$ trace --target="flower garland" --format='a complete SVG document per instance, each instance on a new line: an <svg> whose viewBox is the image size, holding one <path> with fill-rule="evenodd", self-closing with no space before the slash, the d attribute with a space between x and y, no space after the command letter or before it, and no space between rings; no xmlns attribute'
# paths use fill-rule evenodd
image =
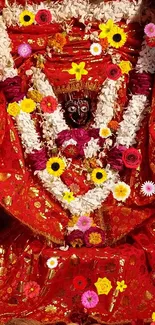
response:
<svg viewBox="0 0 155 325"><path fill-rule="evenodd" d="M73 17L78 18L80 22L85 23L85 21L90 21L90 22L94 19L100 21L106 21L109 19L113 19L114 22L118 22L122 19L131 20L137 13L142 1L141 0L135 1L130 2L130 6L128 0L120 0L118 5L118 1L103 2L97 5L91 4L86 0L79 0L77 4L74 0L65 0L61 3L57 2L54 4L53 2L49 3L42 3L38 5L31 5L27 4L26 7L19 6L15 3L11 6L9 5L3 9L3 13L4 21L8 26L13 25L21 25L25 26L30 25L34 23L37 24L50 23L52 22L63 23Z"/></svg>

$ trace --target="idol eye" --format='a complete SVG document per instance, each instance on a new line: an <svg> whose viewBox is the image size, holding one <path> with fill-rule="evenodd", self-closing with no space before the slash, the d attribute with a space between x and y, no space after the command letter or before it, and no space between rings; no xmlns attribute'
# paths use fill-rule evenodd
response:
<svg viewBox="0 0 155 325"><path fill-rule="evenodd" d="M81 106L81 111L84 113L88 111L88 107L86 106Z"/></svg>
<svg viewBox="0 0 155 325"><path fill-rule="evenodd" d="M77 111L75 110L77 110L75 106L72 106L68 107L68 112L73 113Z"/></svg>

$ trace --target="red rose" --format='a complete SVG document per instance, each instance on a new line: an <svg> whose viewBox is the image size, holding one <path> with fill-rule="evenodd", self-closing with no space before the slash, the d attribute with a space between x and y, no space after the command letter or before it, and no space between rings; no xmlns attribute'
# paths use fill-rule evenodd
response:
<svg viewBox="0 0 155 325"><path fill-rule="evenodd" d="M138 168L141 163L142 159L141 153L136 149L134 148L130 148L126 150L123 153L122 159L124 164L127 168L135 169Z"/></svg>
<svg viewBox="0 0 155 325"><path fill-rule="evenodd" d="M81 290L85 289L86 285L87 285L87 281L86 278L81 275L77 276L73 279L73 284L75 289Z"/></svg>
<svg viewBox="0 0 155 325"><path fill-rule="evenodd" d="M106 69L106 74L107 78L114 80L115 80L119 79L122 74L120 67L115 64L109 64Z"/></svg>
<svg viewBox="0 0 155 325"><path fill-rule="evenodd" d="M50 24L51 20L52 20L52 16L50 11L45 9L42 9L38 11L35 17L36 22L40 25Z"/></svg>
<svg viewBox="0 0 155 325"><path fill-rule="evenodd" d="M41 108L44 113L51 113L55 111L57 107L57 101L54 97L50 96L47 96L43 98L40 104Z"/></svg>

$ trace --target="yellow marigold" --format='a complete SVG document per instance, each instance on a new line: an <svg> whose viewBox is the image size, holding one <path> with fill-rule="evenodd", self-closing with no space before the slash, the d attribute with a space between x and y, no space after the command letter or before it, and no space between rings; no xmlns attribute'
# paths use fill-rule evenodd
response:
<svg viewBox="0 0 155 325"><path fill-rule="evenodd" d="M8 106L7 110L8 114L15 117L16 116L20 113L20 106L15 102L11 103L8 105Z"/></svg>
<svg viewBox="0 0 155 325"><path fill-rule="evenodd" d="M98 295L102 295L103 294L108 295L110 291L112 288L111 282L108 278L104 277L105 278L98 278L97 282L93 284L95 285L97 289Z"/></svg>
<svg viewBox="0 0 155 325"><path fill-rule="evenodd" d="M30 98L34 101L38 103L40 103L43 98L43 96L39 91L35 90L30 90L32 91L28 91L27 97Z"/></svg>
<svg viewBox="0 0 155 325"><path fill-rule="evenodd" d="M125 61L123 60L118 64L121 69L123 75L124 74L128 74L130 70L131 72L132 68L132 65L130 61Z"/></svg>
<svg viewBox="0 0 155 325"><path fill-rule="evenodd" d="M36 107L36 103L31 99L25 98L21 101L21 109L23 112L30 113L34 111Z"/></svg>

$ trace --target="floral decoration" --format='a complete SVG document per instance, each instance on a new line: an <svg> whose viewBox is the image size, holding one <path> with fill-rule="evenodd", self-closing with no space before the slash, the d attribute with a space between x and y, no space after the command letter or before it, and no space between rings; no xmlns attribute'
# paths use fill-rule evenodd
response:
<svg viewBox="0 0 155 325"><path fill-rule="evenodd" d="M104 169L100 168L96 168L92 171L91 176L91 178L94 183L97 184L101 184L105 182L106 181L108 176L107 175L106 171Z"/></svg>
<svg viewBox="0 0 155 325"><path fill-rule="evenodd" d="M41 100L40 105L41 108L44 113L51 113L55 111L57 107L57 103L58 104L56 99L54 97L50 96L47 96L45 97Z"/></svg>
<svg viewBox="0 0 155 325"><path fill-rule="evenodd" d="M72 68L69 70L68 71L69 74L74 75L75 73L76 80L79 81L81 80L82 76L83 75L87 75L88 73L88 72L85 68L85 62L80 62L79 64L72 62Z"/></svg>
<svg viewBox="0 0 155 325"><path fill-rule="evenodd" d="M40 25L50 24L52 19L52 16L50 10L42 9L40 10L39 10L35 16L35 18L36 22Z"/></svg>
<svg viewBox="0 0 155 325"><path fill-rule="evenodd" d="M90 52L93 56L97 56L101 54L102 52L102 46L98 43L95 43L91 44L90 48Z"/></svg>
<svg viewBox="0 0 155 325"><path fill-rule="evenodd" d="M131 147L131 148L128 149L123 151L122 159L124 163L124 165L128 168L135 169L139 167L141 163L142 159L142 156L140 152L136 149Z"/></svg>
<svg viewBox="0 0 155 325"><path fill-rule="evenodd" d="M99 133L100 137L105 138L107 138L111 136L111 130L107 127L101 126Z"/></svg>
<svg viewBox="0 0 155 325"><path fill-rule="evenodd" d="M77 275L79 276L74 277L73 281L73 285L75 289L80 290L84 290L87 285L87 281L85 277L81 275Z"/></svg>
<svg viewBox="0 0 155 325"><path fill-rule="evenodd" d="M18 53L21 57L26 58L31 55L32 51L32 49L30 45L26 43L24 43L18 46Z"/></svg>
<svg viewBox="0 0 155 325"><path fill-rule="evenodd" d="M78 218L77 225L79 229L80 230L84 232L89 229L92 225L92 219L90 217L86 216L81 216Z"/></svg>
<svg viewBox="0 0 155 325"><path fill-rule="evenodd" d="M117 285L116 290L119 290L117 291L123 292L127 287L127 285L126 285L124 280L120 281L117 281Z"/></svg>
<svg viewBox="0 0 155 325"><path fill-rule="evenodd" d="M153 312L152 315L152 321L155 322L155 312Z"/></svg>
<svg viewBox="0 0 155 325"><path fill-rule="evenodd" d="M141 191L143 195L148 196L154 195L155 193L155 183L151 181L147 181L143 183L141 187Z"/></svg>
<svg viewBox="0 0 155 325"><path fill-rule="evenodd" d="M65 192L63 196L63 199L69 203L73 201L74 201L75 197L74 199L74 196L73 192L67 191L69 192Z"/></svg>
<svg viewBox="0 0 155 325"><path fill-rule="evenodd" d="M102 295L103 294L108 295L110 291L112 288L111 281L106 277L102 278L98 278L97 282L95 283L94 284L97 289L97 291L98 295Z"/></svg>
<svg viewBox="0 0 155 325"><path fill-rule="evenodd" d="M109 165L110 163L110 165L113 169L118 171L122 171L124 166L123 161L123 153L126 149L126 147L124 146L117 146L119 147L115 147L109 151L108 157L107 160Z"/></svg>
<svg viewBox="0 0 155 325"><path fill-rule="evenodd" d="M119 79L122 74L121 69L118 65L114 64L109 64L106 69L106 73L107 77L108 78L112 80L116 80Z"/></svg>
<svg viewBox="0 0 155 325"><path fill-rule="evenodd" d="M150 23L146 25L144 29L145 34L149 37L155 37L155 24L154 23Z"/></svg>
<svg viewBox="0 0 155 325"><path fill-rule="evenodd" d="M89 290L85 292L84 292L81 299L82 303L84 307L89 309L92 308L96 307L97 303L98 305L99 300L98 296L95 291Z"/></svg>
<svg viewBox="0 0 155 325"><path fill-rule="evenodd" d="M101 31L99 35L99 38L104 38L108 37L110 33L111 33L113 29L114 23L112 19L109 19L106 24L100 24L99 27Z"/></svg>
<svg viewBox="0 0 155 325"><path fill-rule="evenodd" d="M114 27L116 28L113 28L111 33L108 36L108 41L111 46L115 48L119 48L123 46L126 42L127 38L127 36L123 29L117 26Z"/></svg>
<svg viewBox="0 0 155 325"><path fill-rule="evenodd" d="M26 297L27 298L33 299L37 297L38 295L39 297L40 289L41 289L38 283L34 281L30 281L26 283L25 283L23 287L23 293Z"/></svg>
<svg viewBox="0 0 155 325"><path fill-rule="evenodd" d="M64 33L57 33L54 35L54 39L53 36L50 40L49 38L48 45L48 46L53 48L54 51L58 52L62 52L63 50L63 48L67 42L66 39L66 37Z"/></svg>
<svg viewBox="0 0 155 325"><path fill-rule="evenodd" d="M27 94L27 97L30 98L37 103L40 103L42 101L43 97L43 96L39 91L35 90L29 90Z"/></svg>
<svg viewBox="0 0 155 325"><path fill-rule="evenodd" d="M19 21L22 26L28 26L33 24L35 19L35 15L31 12L27 10L25 10L20 14L19 18Z"/></svg>
<svg viewBox="0 0 155 325"><path fill-rule="evenodd" d="M78 230L74 230L69 234L67 235L66 240L67 244L71 245L73 247L82 247L84 244L84 236L82 231Z"/></svg>
<svg viewBox="0 0 155 325"><path fill-rule="evenodd" d="M64 172L65 168L65 164L64 160L58 157L53 157L51 158L47 161L46 168L49 174L53 175L55 177L60 177L63 172Z"/></svg>
<svg viewBox="0 0 155 325"><path fill-rule="evenodd" d="M22 111L26 113L30 113L34 111L36 108L36 104L33 100L28 98L24 98L21 102L20 104L21 108Z"/></svg>
<svg viewBox="0 0 155 325"><path fill-rule="evenodd" d="M124 182L119 182L116 184L115 185L112 192L113 192L113 195L116 200L124 202L129 196L131 191L130 186L128 185Z"/></svg>
<svg viewBox="0 0 155 325"><path fill-rule="evenodd" d="M118 65L120 67L122 74L128 74L132 69L132 65L130 61L126 61L122 60Z"/></svg>
<svg viewBox="0 0 155 325"><path fill-rule="evenodd" d="M84 240L87 248L88 247L102 247L105 243L105 232L101 229L96 227L92 227L88 229L84 234Z"/></svg>
<svg viewBox="0 0 155 325"><path fill-rule="evenodd" d="M53 269L57 267L58 263L58 259L56 257L52 257L48 259L46 265L47 263L47 265L49 269Z"/></svg>

